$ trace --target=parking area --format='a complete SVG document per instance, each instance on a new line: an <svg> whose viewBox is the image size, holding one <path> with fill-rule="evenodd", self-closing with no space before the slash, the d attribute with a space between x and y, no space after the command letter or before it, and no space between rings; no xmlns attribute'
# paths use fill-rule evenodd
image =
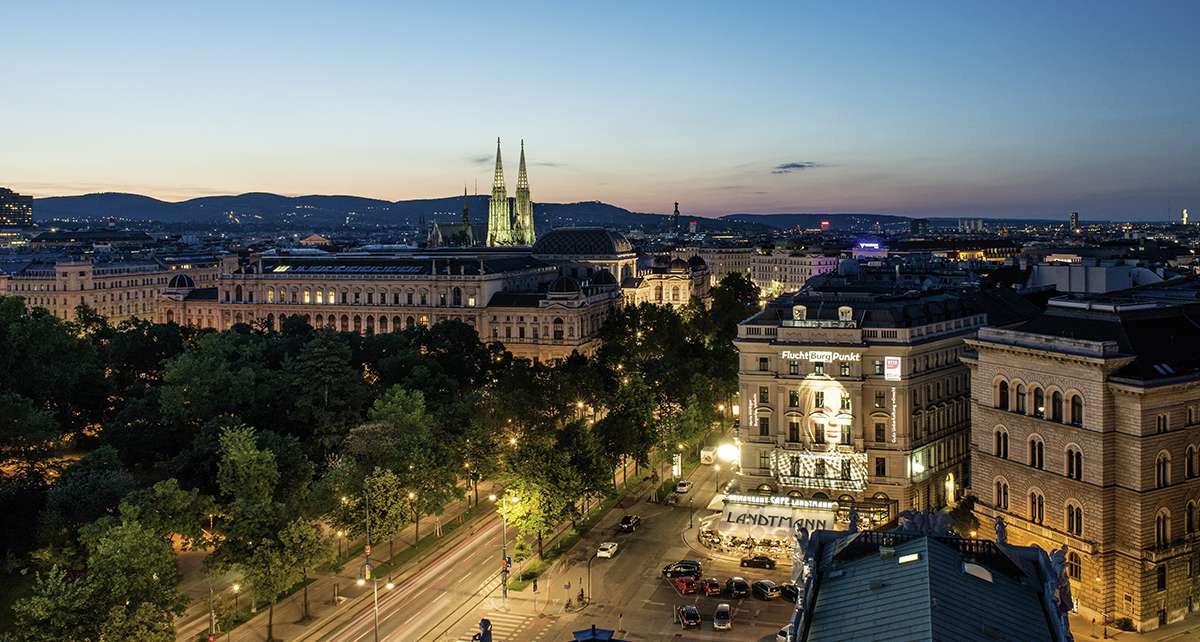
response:
<svg viewBox="0 0 1200 642"><path fill-rule="evenodd" d="M715 577L723 588L722 595L706 596L702 590L689 594L682 593L673 579L660 577L650 598L643 602L643 607L669 622L673 622L676 607L689 604L697 608L701 617L701 627L688 629L683 635L684 639L710 640L727 639L745 640L774 639L774 634L791 616L793 604L782 598L764 600L753 596L733 598L724 590L730 577L741 577L749 584L765 579L779 584L789 581L788 570L770 570L740 567L737 563L722 560L702 559L702 578ZM720 603L728 603L732 611L732 631L713 630L713 614ZM673 623L677 631L682 631L681 624ZM664 560L663 565L677 560Z"/></svg>

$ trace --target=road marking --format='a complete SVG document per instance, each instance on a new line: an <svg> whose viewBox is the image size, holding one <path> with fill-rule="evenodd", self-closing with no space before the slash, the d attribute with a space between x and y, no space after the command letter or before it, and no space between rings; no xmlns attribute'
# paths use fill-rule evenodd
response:
<svg viewBox="0 0 1200 642"><path fill-rule="evenodd" d="M482 618L487 619L492 623L493 638L499 642L507 642L516 638L516 636L526 628L531 620L532 616L519 615L495 612L483 614ZM471 642L473 636L478 630L478 623L470 624L466 632L455 639L459 642Z"/></svg>

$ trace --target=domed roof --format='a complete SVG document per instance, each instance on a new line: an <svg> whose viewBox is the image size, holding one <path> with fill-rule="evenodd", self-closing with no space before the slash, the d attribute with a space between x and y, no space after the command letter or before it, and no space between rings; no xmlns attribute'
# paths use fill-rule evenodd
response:
<svg viewBox="0 0 1200 642"><path fill-rule="evenodd" d="M181 273L172 277L169 282L167 287L170 289L191 289L196 287L194 280L186 274Z"/></svg>
<svg viewBox="0 0 1200 642"><path fill-rule="evenodd" d="M657 268L665 268L669 267L671 260L670 256L666 255L656 255L652 257L651 262L652 267Z"/></svg>
<svg viewBox="0 0 1200 642"><path fill-rule="evenodd" d="M532 251L534 255L612 255L632 252L632 246L623 234L603 228L559 228L546 233L533 244Z"/></svg>
<svg viewBox="0 0 1200 642"><path fill-rule="evenodd" d="M561 276L549 285L548 292L560 294L581 292L581 288L576 280L567 276Z"/></svg>
<svg viewBox="0 0 1200 642"><path fill-rule="evenodd" d="M707 264L705 260L701 257L697 255L691 256L686 263L693 268L702 269L707 269Z"/></svg>
<svg viewBox="0 0 1200 642"><path fill-rule="evenodd" d="M602 269L594 274L591 279L591 283L594 285L614 285L617 283L615 278L608 270Z"/></svg>
<svg viewBox="0 0 1200 642"><path fill-rule="evenodd" d="M681 258L674 258L670 263L670 268L673 272L677 271L681 272L685 272L689 270L689 263Z"/></svg>

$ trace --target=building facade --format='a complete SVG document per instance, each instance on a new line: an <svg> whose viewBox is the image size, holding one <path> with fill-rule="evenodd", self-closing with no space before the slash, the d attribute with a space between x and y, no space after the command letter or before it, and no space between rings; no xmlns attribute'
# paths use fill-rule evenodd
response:
<svg viewBox="0 0 1200 642"><path fill-rule="evenodd" d="M671 257L689 260L694 257L703 259L709 271L711 285L715 285L731 273L741 274L749 278L751 274L751 262L756 253L754 248L686 247L676 249L670 252Z"/></svg>
<svg viewBox="0 0 1200 642"><path fill-rule="evenodd" d="M777 298L756 315L740 323L735 345L739 353L740 481L745 492L836 501L844 508L854 504L879 523L895 516L897 510L935 508L947 505L959 497L968 477L969 413L968 371L958 358L966 340L990 318L1004 326L1033 315L1033 307L1008 290L948 289L915 290L908 282L888 282L858 274L849 260L837 271L797 292Z"/></svg>
<svg viewBox="0 0 1200 642"><path fill-rule="evenodd" d="M19 194L10 189L0 187L0 227L29 227L33 225L33 197Z"/></svg>
<svg viewBox="0 0 1200 642"><path fill-rule="evenodd" d="M627 278L621 284L626 303L635 306L645 302L679 308L685 307L693 300L707 298L710 287L710 276L704 260L695 256L687 260L663 256L656 257L648 269L643 269L638 277Z"/></svg>
<svg viewBox="0 0 1200 642"><path fill-rule="evenodd" d="M1172 299L1173 286L1166 285L1105 295L1076 295L1053 300L1043 316L1012 329L985 328L969 344L975 353L964 358L972 370L972 489L979 499L975 508L985 529L993 529L996 517L1004 516L1010 541L1053 549L1066 545L1073 593L1084 616L1109 622L1127 618L1141 631L1179 620L1197 608L1196 535L1200 509L1200 363L1200 330L1195 324L1200 304Z"/></svg>
<svg viewBox="0 0 1200 642"><path fill-rule="evenodd" d="M216 284L222 258L208 255L96 261L88 260L32 260L6 275L0 275L0 294L22 297L28 306L44 308L57 317L66 320L74 320L77 305L87 305L114 325L132 318L151 320L159 319L159 301L175 275L184 273L197 284L211 286Z"/></svg>
<svg viewBox="0 0 1200 642"><path fill-rule="evenodd" d="M819 254L797 254L778 252L777 253L757 254L752 257L750 276L755 285L769 296L777 295L783 292L789 292L801 289L810 278L836 269L840 259L835 256L826 256Z"/></svg>

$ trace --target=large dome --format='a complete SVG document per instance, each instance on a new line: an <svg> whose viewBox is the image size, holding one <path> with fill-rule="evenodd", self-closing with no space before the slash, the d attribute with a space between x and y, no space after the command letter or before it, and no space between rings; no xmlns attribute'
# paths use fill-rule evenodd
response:
<svg viewBox="0 0 1200 642"><path fill-rule="evenodd" d="M550 284L547 292L555 294L567 294L580 292L581 288L576 280L567 276L561 276Z"/></svg>
<svg viewBox="0 0 1200 642"><path fill-rule="evenodd" d="M601 269L592 275L591 282L594 285L614 285L617 283L615 278L609 270Z"/></svg>
<svg viewBox="0 0 1200 642"><path fill-rule="evenodd" d="M534 243L531 251L536 255L614 255L632 252L632 246L622 233L602 228L558 228L545 234Z"/></svg>
<svg viewBox="0 0 1200 642"><path fill-rule="evenodd" d="M707 264L705 260L701 257L697 255L694 255L688 259L688 265L696 269L707 269Z"/></svg>
<svg viewBox="0 0 1200 642"><path fill-rule="evenodd" d="M170 289L190 289L196 287L193 279L186 274L181 273L172 277L169 282L167 287Z"/></svg>

